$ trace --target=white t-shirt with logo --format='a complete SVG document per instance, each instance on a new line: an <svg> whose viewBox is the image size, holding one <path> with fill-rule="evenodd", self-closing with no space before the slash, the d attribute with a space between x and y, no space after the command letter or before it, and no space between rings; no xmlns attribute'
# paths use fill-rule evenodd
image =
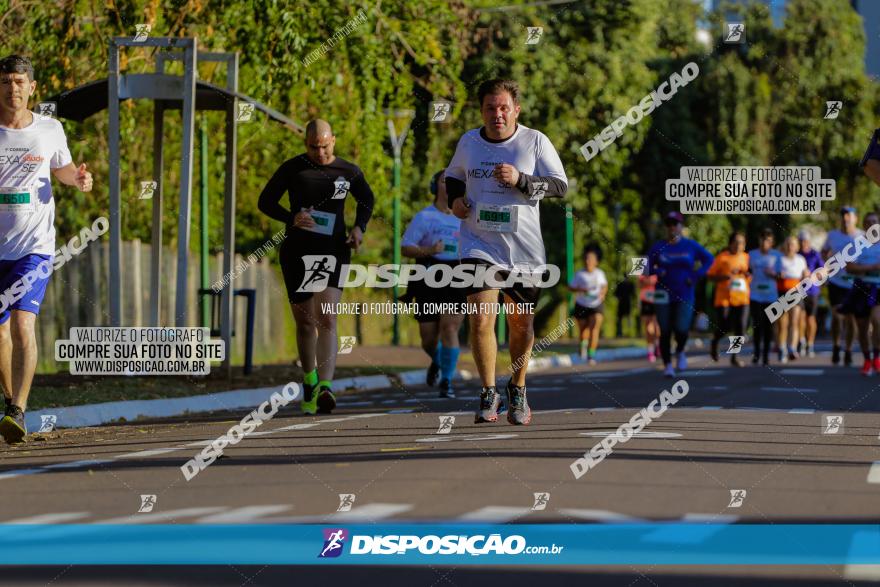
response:
<svg viewBox="0 0 880 587"><path fill-rule="evenodd" d="M797 252L793 257L788 257L783 254L780 258L780 270L779 272L782 279L802 279L803 277L804 271L808 269L806 261L804 257Z"/></svg>
<svg viewBox="0 0 880 587"><path fill-rule="evenodd" d="M580 270L575 274L570 283L571 287L582 289L585 288L587 292L581 292L576 298L576 304L588 308L595 308L602 304L602 300L600 297L601 289L609 284L605 274L601 269L597 268L591 272L586 270Z"/></svg>
<svg viewBox="0 0 880 587"><path fill-rule="evenodd" d="M856 230L855 234L850 235L836 229L828 232L823 250L828 250L832 255L839 252L848 245L854 242L856 236L864 234L862 230ZM845 264L841 262L841 267L839 271L827 281L837 286L848 289L853 287L854 276L848 274L845 270Z"/></svg>
<svg viewBox="0 0 880 587"><path fill-rule="evenodd" d="M53 255L55 250L55 229L54 225L55 205L51 187L51 169L61 168L72 162L62 124L53 118L33 113L33 122L25 128L15 129L0 126L0 260L16 260L30 254Z"/></svg>
<svg viewBox="0 0 880 587"><path fill-rule="evenodd" d="M461 221L451 213L443 213L432 204L423 209L416 214L406 229L401 242L403 246L431 247L439 240L443 240L444 248L441 253L431 254L432 258L443 261L459 260L459 253L458 246Z"/></svg>
<svg viewBox="0 0 880 587"><path fill-rule="evenodd" d="M511 270L515 268L527 270L545 263L545 250L540 228L539 200L532 200L515 187L503 187L492 175L495 166L503 162L514 166L519 172L539 176L551 176L568 183L559 155L549 140L543 133L520 124L513 135L503 142L493 143L481 137L479 129L473 129L466 132L459 141L454 155L446 171L447 176L466 182L466 197L471 205L471 215L461 223L460 257L481 259Z"/></svg>

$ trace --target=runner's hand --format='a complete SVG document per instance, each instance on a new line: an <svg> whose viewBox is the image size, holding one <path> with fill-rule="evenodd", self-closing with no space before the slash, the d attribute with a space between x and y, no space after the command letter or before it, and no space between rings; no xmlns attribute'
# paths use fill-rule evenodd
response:
<svg viewBox="0 0 880 587"><path fill-rule="evenodd" d="M508 187L512 187L517 185L520 175L517 169L512 165L504 163L496 165L493 171L493 175L499 182L504 184Z"/></svg>
<svg viewBox="0 0 880 587"><path fill-rule="evenodd" d="M91 173L87 169L87 165L83 162L77 170L77 174L75 180L77 188L84 192L90 192L93 186L93 178Z"/></svg>
<svg viewBox="0 0 880 587"><path fill-rule="evenodd" d="M467 201L465 197L460 197L453 201L452 210L454 215L460 219L465 220L470 216L470 212L471 208Z"/></svg>
<svg viewBox="0 0 880 587"><path fill-rule="evenodd" d="M356 226L352 228L352 229L346 242L347 245L356 251L358 250L361 245L363 238L363 234L360 227Z"/></svg>
<svg viewBox="0 0 880 587"><path fill-rule="evenodd" d="M295 227L307 229L314 228L315 224L314 220L311 215L314 207L310 207L302 210L295 215L293 225Z"/></svg>

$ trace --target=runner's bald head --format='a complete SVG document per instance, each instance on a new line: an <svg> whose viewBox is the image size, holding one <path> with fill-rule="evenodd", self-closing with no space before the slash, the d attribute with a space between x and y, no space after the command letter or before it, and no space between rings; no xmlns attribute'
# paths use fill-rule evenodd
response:
<svg viewBox="0 0 880 587"><path fill-rule="evenodd" d="M315 138L332 137L333 136L332 129L329 123L322 119L314 119L307 124L306 131L306 138L307 140Z"/></svg>
<svg viewBox="0 0 880 587"><path fill-rule="evenodd" d="M305 141L306 145L307 155L312 162L321 165L329 165L335 158L333 154L335 143L335 139L330 125L327 121L320 119L315 119L307 123Z"/></svg>

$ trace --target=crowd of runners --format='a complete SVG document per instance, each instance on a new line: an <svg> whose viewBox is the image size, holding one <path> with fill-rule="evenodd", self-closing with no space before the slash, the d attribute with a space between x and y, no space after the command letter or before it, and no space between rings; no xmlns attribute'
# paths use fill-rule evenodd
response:
<svg viewBox="0 0 880 587"><path fill-rule="evenodd" d="M509 424L526 425L532 420L526 392L526 374L534 343L534 307L552 267L547 265L540 221L541 200L565 197L569 182L557 151L545 134L520 124L520 89L513 80L495 79L481 83L477 95L483 126L464 132L450 161L432 176L430 188L434 201L415 215L403 235L401 253L438 276L470 269L468 285L412 283L405 298L423 307L497 307L499 300L505 303L511 365L500 392L496 381L498 311L468 313L469 342L481 383L476 423L497 422L504 400ZM694 320L696 290L706 279L714 285L711 356L719 361L724 335L746 336L751 316L752 363L768 365L773 347L780 363L815 354L820 287L811 287L802 301L772 322L766 311L780 296L861 235L855 208L843 207L838 228L829 232L821 252L812 249L808 233L786 237L777 251L772 230L764 230L750 252L743 233L731 233L727 248L715 255L684 234L684 216L674 211L664 217L666 236L648 249L643 275L637 277L641 319L651 363L660 355L666 377L687 369L686 345ZM282 163L259 196L258 209L288 227L279 258L296 327L297 346L304 375L301 409L304 414L329 413L336 407L333 382L338 344L335 309L342 296L341 271L361 245L373 213L374 195L359 166L334 155L335 139L330 123L316 118L306 127L305 152ZM88 193L94 182L85 165L74 165L60 122L27 110L37 85L29 59L13 55L0 60L0 290L4 291L41 263L52 262L55 238L52 178ZM880 248L870 248L826 284L832 317L833 364L851 365L853 341L858 337L864 357L863 374L880 371ZM6 405L0 433L8 443L20 442L27 434L23 416L36 365L35 323L49 277L39 277L23 297L0 312L0 378ZM578 325L581 355L588 364L595 364L609 283L602 267L602 248L592 245L584 248L583 267L566 284L575 297L572 316ZM441 397L454 397L453 382L459 356L459 334L465 312L417 313L423 349L428 357L427 384L439 386ZM863 163L867 174L880 185L880 147L872 146ZM354 222L349 230L344 217L349 195L356 203ZM879 222L876 212L864 215L865 228ZM731 364L742 367L738 354L731 355Z"/></svg>

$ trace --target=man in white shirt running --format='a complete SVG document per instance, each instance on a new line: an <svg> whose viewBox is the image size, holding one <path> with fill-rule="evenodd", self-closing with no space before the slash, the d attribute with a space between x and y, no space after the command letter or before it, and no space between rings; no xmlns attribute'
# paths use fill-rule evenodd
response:
<svg viewBox="0 0 880 587"><path fill-rule="evenodd" d="M446 184L449 201L454 214L463 220L459 245L461 263L485 268L495 279L487 278L482 284L475 282L468 295L468 304L497 304L499 288L503 293L505 304L523 304L508 314L512 376L506 387L509 405L507 419L510 424L523 425L530 423L531 412L526 399L526 369L534 340L533 311L519 311L537 302L546 267L544 245L540 227L539 201L545 197L563 197L567 191L568 181L558 154L549 139L542 133L517 123L520 110L518 84L513 80L493 79L482 83L477 91L484 126L465 132L446 171ZM470 314L471 347L483 385L476 423L497 421L501 398L496 389L495 371L497 344L494 329L497 312Z"/></svg>
<svg viewBox="0 0 880 587"><path fill-rule="evenodd" d="M84 163L78 167L73 164L62 125L55 119L28 111L28 102L36 88L33 67L29 59L11 54L0 61L0 294L15 292L16 301L8 305L4 302L0 311L0 379L6 404L4 417L0 421L0 435L10 444L22 442L27 434L24 417L37 360L35 324L53 265L55 246L55 205L51 185L51 177L87 193L92 190L93 180Z"/></svg>

